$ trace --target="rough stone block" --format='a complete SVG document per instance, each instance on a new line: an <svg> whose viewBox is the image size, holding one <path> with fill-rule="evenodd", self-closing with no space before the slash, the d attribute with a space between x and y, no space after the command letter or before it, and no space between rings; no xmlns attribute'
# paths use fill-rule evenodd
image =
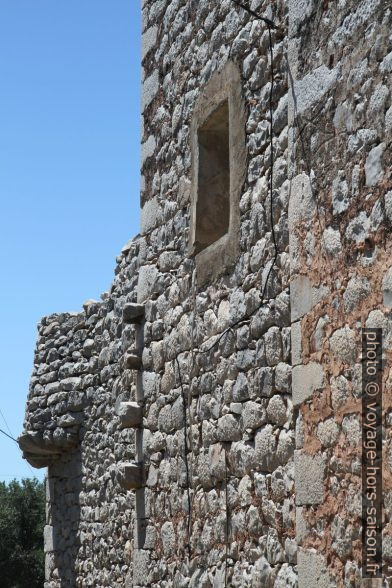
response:
<svg viewBox="0 0 392 588"><path fill-rule="evenodd" d="M142 142L141 151L141 166L143 167L144 164L148 158L152 157L155 151L156 145L156 141L154 136L150 135L147 140L143 143Z"/></svg>
<svg viewBox="0 0 392 588"><path fill-rule="evenodd" d="M155 97L159 89L159 74L156 69L143 83L142 90L142 113L148 107Z"/></svg>
<svg viewBox="0 0 392 588"><path fill-rule="evenodd" d="M365 164L366 182L366 186L371 187L377 185L381 181L383 177L382 156L386 147L385 143L381 143L375 147L370 151Z"/></svg>
<svg viewBox="0 0 392 588"><path fill-rule="evenodd" d="M296 106L296 113L300 115L309 109L315 104L320 102L325 95L333 86L335 84L338 77L338 69L329 70L324 64L313 71L304 76L304 78L295 82L292 90Z"/></svg>
<svg viewBox="0 0 392 588"><path fill-rule="evenodd" d="M156 197L154 197L146 202L141 210L141 234L146 234L154 228L159 225L163 222L163 210Z"/></svg>
<svg viewBox="0 0 392 588"><path fill-rule="evenodd" d="M121 428L135 428L140 426L143 420L143 409L138 403L132 402L120 402L116 407L116 413L120 420L120 424Z"/></svg>
<svg viewBox="0 0 392 588"><path fill-rule="evenodd" d="M320 455L311 456L305 453L301 450L295 450L294 455L296 506L304 506L309 505L322 504L324 500L324 484L325 458Z"/></svg>
<svg viewBox="0 0 392 588"><path fill-rule="evenodd" d="M303 402L312 397L314 392L322 388L324 379L324 371L322 365L312 362L305 365L298 365L293 367L292 376L292 386L293 402L294 406L298 406Z"/></svg>
<svg viewBox="0 0 392 588"><path fill-rule="evenodd" d="M132 350L127 352L124 359L124 364L126 369L136 370L140 370L142 366L142 360L140 356L136 351Z"/></svg>
<svg viewBox="0 0 392 588"><path fill-rule="evenodd" d="M118 482L123 489L128 490L135 490L140 489L143 485L143 465L136 463L123 463L118 465L117 474L117 478Z"/></svg>
<svg viewBox="0 0 392 588"><path fill-rule="evenodd" d="M132 324L140 322L144 319L145 309L144 305L129 303L124 306L123 311L123 322L128 324Z"/></svg>
<svg viewBox="0 0 392 588"><path fill-rule="evenodd" d="M154 46L156 42L158 29L157 26L152 26L145 31L142 35L141 48L142 46L141 52L141 56L142 62L149 52Z"/></svg>
<svg viewBox="0 0 392 588"><path fill-rule="evenodd" d="M334 588L336 583L327 570L325 559L320 553L315 550L307 550L300 548L298 551L297 559L298 563L298 588Z"/></svg>
<svg viewBox="0 0 392 588"><path fill-rule="evenodd" d="M140 303L146 301L150 297L154 290L155 284L158 276L158 272L157 268L153 265L147 265L141 267L139 271L139 278L137 291L138 301Z"/></svg>

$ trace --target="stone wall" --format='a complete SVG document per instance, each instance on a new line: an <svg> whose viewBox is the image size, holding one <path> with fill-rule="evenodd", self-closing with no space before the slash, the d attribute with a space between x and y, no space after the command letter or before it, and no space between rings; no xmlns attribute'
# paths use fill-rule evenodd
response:
<svg viewBox="0 0 392 588"><path fill-rule="evenodd" d="M381 324L386 330L386 360L389 352L391 291L389 227L392 221L391 159L390 38L391 13L383 2L251 1L251 8L278 25L270 32L273 49L272 125L273 159L271 220L270 41L268 26L228 0L143 0L143 45L141 234L125 246L117 261L113 285L100 302L88 301L81 313L48 316L41 321L21 446L29 462L38 467L47 466L46 588L82 586L222 587L357 586L360 581L360 327ZM194 193L192 138L198 106L228 68L239 75L244 113L246 163L238 168L238 246L234 257L206 250L194 258L189 249ZM387 523L392 512L388 469L385 499ZM387 438L385 464L390 450Z"/></svg>
<svg viewBox="0 0 392 588"><path fill-rule="evenodd" d="M361 585L362 514L361 473L361 328L382 326L384 341L384 490L384 577L390 577L391 547L391 488L389 424L391 408L389 398L392 341L391 302L389 295L391 284L391 147L392 113L390 92L392 67L391 8L388 2L367 0L328 3L328 11L322 3L307 2L307 11L296 12L294 1L289 37L289 60L293 82L289 113L291 140L289 171L291 193L289 209L293 383L293 405L299 408L295 452L298 556L298 572L304 586L357 586Z"/></svg>

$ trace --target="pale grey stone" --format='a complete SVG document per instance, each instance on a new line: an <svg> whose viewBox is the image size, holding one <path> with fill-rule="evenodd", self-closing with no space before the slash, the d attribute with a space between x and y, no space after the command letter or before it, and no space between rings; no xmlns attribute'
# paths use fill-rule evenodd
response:
<svg viewBox="0 0 392 588"><path fill-rule="evenodd" d="M310 280L307 276L299 275L301 276L296 276L291 279L290 288L291 312L291 318L293 322L299 319L310 311L313 305L312 288Z"/></svg>
<svg viewBox="0 0 392 588"><path fill-rule="evenodd" d="M389 96L389 91L388 87L382 84L378 84L375 89L370 99L368 110L368 115L371 120L376 114L384 111L384 108Z"/></svg>
<svg viewBox="0 0 392 588"><path fill-rule="evenodd" d="M158 271L156 267L152 265L148 265L146 266L142 266L139 271L138 291L137 292L138 298L138 302L145 302L150 297L154 290L158 276Z"/></svg>
<svg viewBox="0 0 392 588"><path fill-rule="evenodd" d="M358 448L361 438L361 429L359 420L356 415L349 415L343 418L342 425L342 429L346 436L348 444Z"/></svg>
<svg viewBox="0 0 392 588"><path fill-rule="evenodd" d="M146 109L154 99L159 89L159 73L156 69L148 78L144 80L142 87L142 100L141 105L142 111L143 113Z"/></svg>
<svg viewBox="0 0 392 588"><path fill-rule="evenodd" d="M278 465L276 457L276 438L274 434L272 425L268 424L257 432L255 438L255 454L262 470L273 471Z"/></svg>
<svg viewBox="0 0 392 588"><path fill-rule="evenodd" d="M251 401L244 403L242 413L242 423L244 429L254 429L258 428L265 423L266 419L266 412L264 408L258 403Z"/></svg>
<svg viewBox="0 0 392 588"><path fill-rule="evenodd" d="M141 44L142 49L141 50L141 60L143 61L146 56L156 43L157 39L158 28L154 25L146 30L142 35Z"/></svg>
<svg viewBox="0 0 392 588"><path fill-rule="evenodd" d="M325 457L321 455L312 456L305 453L301 450L294 451L295 467L295 477L296 499L296 505L299 506L322 504L324 499L324 486L325 464Z"/></svg>
<svg viewBox="0 0 392 588"><path fill-rule="evenodd" d="M366 186L371 187L376 185L382 180L383 176L383 169L381 160L386 147L385 143L381 143L370 151L367 157L365 164L366 182Z"/></svg>
<svg viewBox="0 0 392 588"><path fill-rule="evenodd" d="M148 158L152 157L155 151L156 147L156 140L154 135L150 135L146 141L141 145L141 164L142 168Z"/></svg>
<svg viewBox="0 0 392 588"><path fill-rule="evenodd" d="M329 447L333 445L336 441L338 437L339 433L339 428L336 422L332 417L327 420L320 422L317 428L317 436L324 447Z"/></svg>
<svg viewBox="0 0 392 588"><path fill-rule="evenodd" d="M303 173L294 177L291 182L290 191L290 196L288 213L289 225L289 229L293 230L296 224L302 221L311 219L316 210L316 206L312 190L309 176Z"/></svg>
<svg viewBox="0 0 392 588"><path fill-rule="evenodd" d="M335 580L330 575L327 568L327 564L322 554L314 550L307 550L299 548L297 557L298 563L298 584L299 588L335 588L336 584Z"/></svg>
<svg viewBox="0 0 392 588"><path fill-rule="evenodd" d="M324 64L306 75L300 80L294 82L294 86L293 91L297 114L301 115L315 104L319 102L323 97L336 83L338 76L338 69L328 69Z"/></svg>
<svg viewBox="0 0 392 588"><path fill-rule="evenodd" d="M367 278L359 276L353 276L349 281L347 285L346 290L343 295L344 305L346 311L350 312L356 309L359 303L370 294L371 290L369 282Z"/></svg>
<svg viewBox="0 0 392 588"><path fill-rule="evenodd" d="M163 551L166 556L172 556L174 552L176 543L175 531L173 525L170 521L166 521L161 528L161 536Z"/></svg>
<svg viewBox="0 0 392 588"><path fill-rule="evenodd" d="M307 21L312 12L314 4L313 0L290 0L289 3L289 37L296 36L302 24Z"/></svg>
<svg viewBox="0 0 392 588"><path fill-rule="evenodd" d="M231 414L228 414L218 419L217 436L218 441L238 441L241 437L241 430L239 426L238 418Z"/></svg>
<svg viewBox="0 0 392 588"><path fill-rule="evenodd" d="M353 330L348 327L344 327L335 331L330 338L330 349L333 354L336 357L346 363L351 364L355 363L356 358L358 354L358 351L355 333Z"/></svg>
<svg viewBox="0 0 392 588"><path fill-rule="evenodd" d="M302 340L301 321L298 321L291 324L291 350L292 356L291 358L293 366L302 363Z"/></svg>
<svg viewBox="0 0 392 588"><path fill-rule="evenodd" d="M385 128L386 132L391 132L392 130L392 105L387 111L385 117Z"/></svg>
<svg viewBox="0 0 392 588"><path fill-rule="evenodd" d="M325 251L330 255L334 256L340 254L342 250L341 239L339 231L332 228L333 227L328 227L323 234L323 243Z"/></svg>
<svg viewBox="0 0 392 588"><path fill-rule="evenodd" d="M53 552L55 548L54 543L54 531L53 526L49 525L45 525L44 530L44 548L45 554L49 552Z"/></svg>
<svg viewBox="0 0 392 588"><path fill-rule="evenodd" d="M283 392L289 392L291 387L291 377L292 367L286 363L280 362L275 369L275 386L276 390Z"/></svg>
<svg viewBox="0 0 392 588"><path fill-rule="evenodd" d="M347 182L343 171L339 171L339 175L333 180L332 187L332 196L333 214L339 214L343 212L348 209L349 203L349 191Z"/></svg>
<svg viewBox="0 0 392 588"><path fill-rule="evenodd" d="M142 234L146 234L158 225L163 222L163 210L157 198L155 197L146 202L141 210L141 225L140 229Z"/></svg>
<svg viewBox="0 0 392 588"><path fill-rule="evenodd" d="M319 390L323 387L324 379L324 371L322 365L314 362L308 363L310 364L294 366L292 372L292 384L293 402L294 406L297 406L311 397L315 391Z"/></svg>
<svg viewBox="0 0 392 588"><path fill-rule="evenodd" d="M286 412L286 405L283 399L280 395L274 395L270 400L268 404L267 410L267 414L269 421L273 423L278 425L283 426L287 419Z"/></svg>

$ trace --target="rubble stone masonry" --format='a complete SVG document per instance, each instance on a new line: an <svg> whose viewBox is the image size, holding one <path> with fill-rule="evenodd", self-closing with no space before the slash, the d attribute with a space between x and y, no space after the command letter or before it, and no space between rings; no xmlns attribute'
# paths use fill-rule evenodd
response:
<svg viewBox="0 0 392 588"><path fill-rule="evenodd" d="M230 0L142 0L142 181L140 234L125 246L117 259L113 284L100 301L86 301L81 312L51 315L41 319L23 433L19 441L26 458L37 467L47 467L46 588L152 587L353 588L361 584L361 329L367 325L384 329L384 587L392 560L392 405L390 394L392 379L392 188L391 165L392 115L392 12L389 0L251 0L247 6L276 25L273 29ZM226 127L220 118L210 134L219 158L218 142L228 137L230 167L227 234L203 249L195 240L198 207L204 201L211 223L223 212L201 190L199 128L226 99L229 112ZM213 181L215 161L212 157L206 177ZM271 76L270 39L274 50ZM271 152L270 106L273 110ZM271 219L271 156L273 160Z"/></svg>

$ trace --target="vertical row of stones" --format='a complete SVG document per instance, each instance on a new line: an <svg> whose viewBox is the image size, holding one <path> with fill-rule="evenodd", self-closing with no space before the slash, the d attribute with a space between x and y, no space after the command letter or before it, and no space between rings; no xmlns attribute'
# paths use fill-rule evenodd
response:
<svg viewBox="0 0 392 588"><path fill-rule="evenodd" d="M390 83L392 68L391 11L382 0L328 3L328 11L322 3L289 1L289 61L293 85L289 111L291 196L289 210L293 384L293 401L298 410L296 426L295 480L297 512L298 570L300 588L323 586L355 587L361 584L361 328L382 327L384 331L384 386L389 384L391 376L391 251L391 106ZM387 564L392 556L390 535L391 511L390 439L387 433L384 440L385 525L384 532L384 559ZM386 400L384 408L384 425L389 425L390 405Z"/></svg>
<svg viewBox="0 0 392 588"><path fill-rule="evenodd" d="M142 215L138 301L145 304L143 384L145 406L144 453L149 465L145 494L147 524L145 542L135 561L134 585L161 587L176 585L203 586L224 586L225 578L230 586L296 586L296 545L294 537L293 460L294 437L291 395L289 277L287 210L290 187L286 180L287 152L287 79L283 57L285 53L285 2L252 2L252 8L281 25L280 31L273 33L275 78L273 101L274 168L273 219L279 254L267 286L266 303L260 299L274 252L269 210L269 98L270 90L268 29L230 1L147 0L143 2L143 80ZM234 270L202 289L198 288L192 260L187 257L190 210L189 192L191 172L190 129L195 102L214 72L221 70L230 58L239 66L247 113L246 138L248 162L240 205L240 253ZM203 354L228 326L245 317L251 318L227 333L211 351ZM185 447L184 395L189 436L187 454ZM189 513L188 491L192 500Z"/></svg>

